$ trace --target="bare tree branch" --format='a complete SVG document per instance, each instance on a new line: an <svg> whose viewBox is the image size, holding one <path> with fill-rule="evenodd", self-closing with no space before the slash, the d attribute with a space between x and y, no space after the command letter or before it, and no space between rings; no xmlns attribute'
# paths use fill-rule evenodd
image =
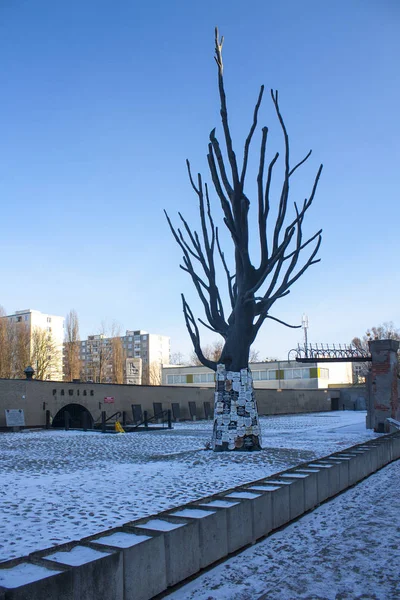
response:
<svg viewBox="0 0 400 600"><path fill-rule="evenodd" d="M183 294L181 294L184 316L187 328L193 344L194 349L201 363L215 371L216 371L216 363L213 361L207 359L203 354L200 343L200 337L199 330L192 312Z"/></svg>
<svg viewBox="0 0 400 600"><path fill-rule="evenodd" d="M254 108L251 126L244 143L243 161L239 169L231 135L223 77L224 69L222 56L223 40L215 29L215 58L218 69L218 84L224 145L222 150L213 128L210 134L207 157L211 179L222 209L223 219L232 239L234 254L234 268L231 273L220 243L220 236L211 211L209 190L199 173L195 182L188 160L187 165L190 183L198 198L200 219L199 233L191 228L179 213L184 228L175 230L168 216L167 220L175 239L183 252L182 269L189 273L204 309L206 320L198 319L203 326L220 334L226 341L220 358L228 369L238 370L248 365L249 349L264 321L271 319L289 327L296 327L269 315L269 311L275 302L289 294L291 286L304 274L307 269L318 262L317 256L321 242L321 230L303 240L303 221L313 202L323 166L318 169L309 197L300 205L294 204L294 215L288 215L290 179L311 156L311 149L295 166L290 165L289 135L281 113L277 91L271 90L271 98L283 136L284 154L284 170L278 200L276 221L269 228L270 209L272 202L272 182L279 153L267 157L268 128L263 126L258 158L257 183L258 239L260 246L260 260L256 269L252 262L249 249L249 214L250 201L244 188L249 165L251 144L256 131L264 90L262 85ZM199 360L210 366L201 351L199 330L190 308L182 296L185 321ZM220 271L225 277L231 312L226 318L217 280ZM204 275L199 275L199 265ZM219 269L214 257L218 257Z"/></svg>

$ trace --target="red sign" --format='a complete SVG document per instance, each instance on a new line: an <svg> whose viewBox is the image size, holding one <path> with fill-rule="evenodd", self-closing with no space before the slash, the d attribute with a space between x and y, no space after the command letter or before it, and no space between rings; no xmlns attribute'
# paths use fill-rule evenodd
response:
<svg viewBox="0 0 400 600"><path fill-rule="evenodd" d="M114 403L114 397L105 397L104 399L104 403Z"/></svg>

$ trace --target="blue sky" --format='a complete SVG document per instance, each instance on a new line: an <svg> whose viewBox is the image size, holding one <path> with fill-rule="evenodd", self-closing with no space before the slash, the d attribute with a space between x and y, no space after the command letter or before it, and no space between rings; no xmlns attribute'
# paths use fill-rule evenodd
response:
<svg viewBox="0 0 400 600"><path fill-rule="evenodd" d="M305 311L310 319L309 340L316 342L347 342L373 325L392 320L400 327L398 262L399 200L399 96L400 4L395 0L281 1L157 1L141 3L125 0L70 0L62 3L51 0L0 0L0 110L1 286L0 303L10 312L28 307L63 316L73 307L79 313L82 335L98 332L102 321L118 321L122 330L139 328L171 336L172 350L188 354L191 349L180 306L180 291L184 291L194 310L202 317L190 280L178 267L181 254L170 235L162 212L165 207L173 218L179 209L194 224L197 205L186 176L185 158L208 179L206 158L208 134L215 125L221 135L213 47L213 30L216 23L224 35L225 78L233 136L240 155L260 84L279 89L281 109L290 135L293 161L313 148L313 156L297 178L292 199L301 201L308 195L318 164L324 162L322 181L305 229L311 233L323 227L322 262L310 269L270 314L297 324ZM301 340L301 333L267 321L255 344L261 355L283 357ZM283 147L270 99L266 94L259 122L271 128L270 154ZM216 337L205 331L204 344ZM214 213L221 211L213 194ZM250 197L255 184L249 180ZM257 163L257 145L252 159ZM227 238L224 251L231 249Z"/></svg>

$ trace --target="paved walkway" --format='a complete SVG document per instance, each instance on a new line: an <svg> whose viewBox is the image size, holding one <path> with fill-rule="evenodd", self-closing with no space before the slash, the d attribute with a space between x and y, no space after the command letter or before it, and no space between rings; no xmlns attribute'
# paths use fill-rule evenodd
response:
<svg viewBox="0 0 400 600"><path fill-rule="evenodd" d="M322 505L309 514L250 548L167 596L171 600L400 600L400 459L378 472L344 493Z"/></svg>

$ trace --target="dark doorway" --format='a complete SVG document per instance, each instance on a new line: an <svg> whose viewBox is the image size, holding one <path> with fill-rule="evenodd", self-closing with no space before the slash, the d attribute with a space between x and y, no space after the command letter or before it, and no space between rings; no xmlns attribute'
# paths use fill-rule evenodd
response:
<svg viewBox="0 0 400 600"><path fill-rule="evenodd" d="M92 416L88 410L83 406L79 404L72 403L63 407L56 415L53 420L52 425L53 428L65 428L65 413L67 412L69 415L69 428L93 428L93 420Z"/></svg>
<svg viewBox="0 0 400 600"><path fill-rule="evenodd" d="M339 410L339 398L331 398L331 409L332 411L336 411Z"/></svg>

